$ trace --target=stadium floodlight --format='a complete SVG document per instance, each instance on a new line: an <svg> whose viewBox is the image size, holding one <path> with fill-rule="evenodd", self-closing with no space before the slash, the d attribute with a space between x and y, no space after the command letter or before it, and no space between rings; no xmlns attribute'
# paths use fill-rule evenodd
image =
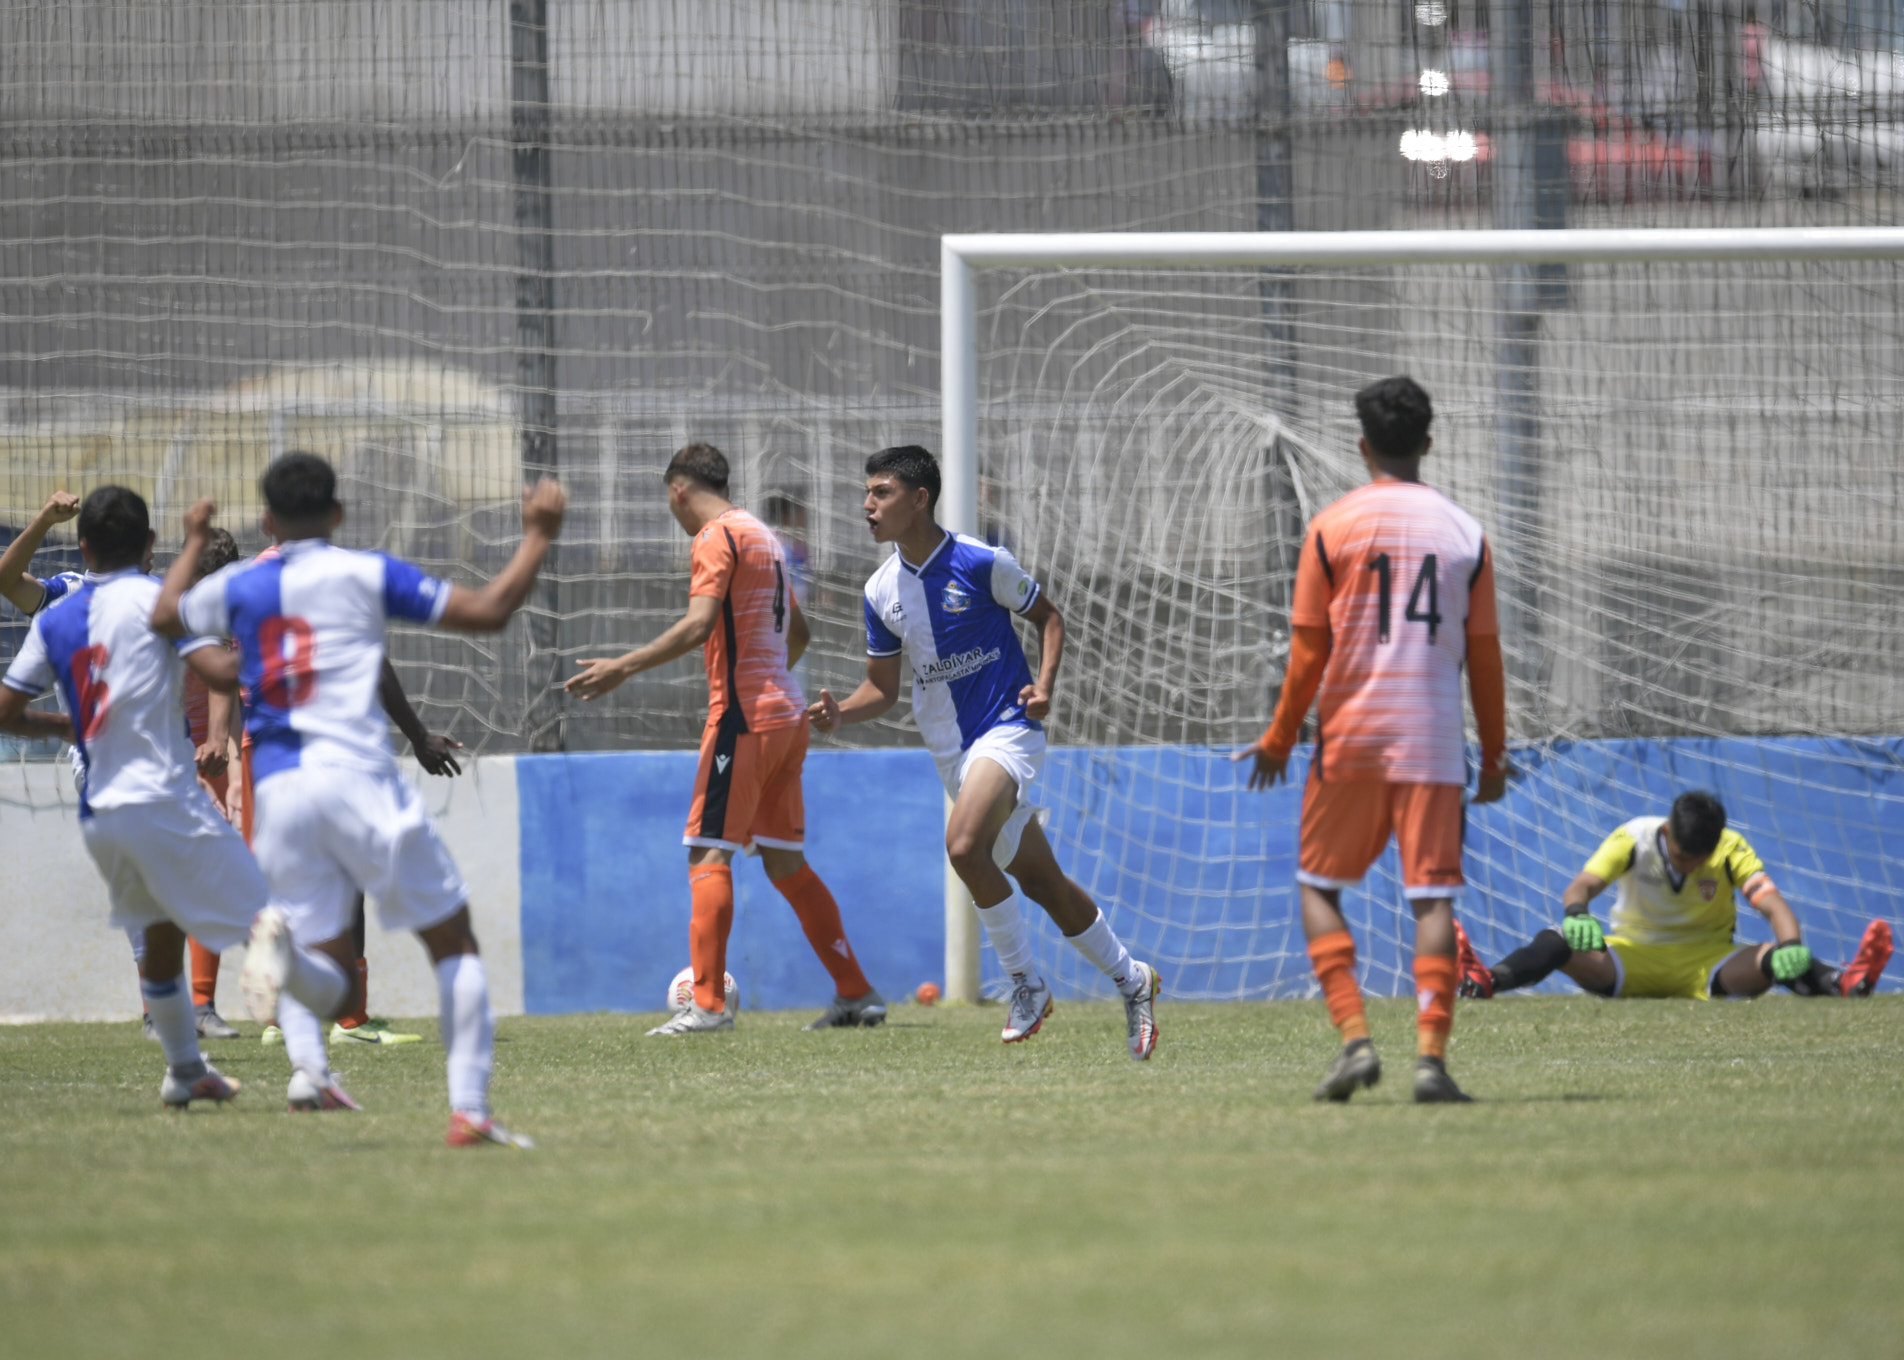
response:
<svg viewBox="0 0 1904 1360"><path fill-rule="evenodd" d="M1409 366L1436 396L1438 469L1488 503L1503 573L1503 612L1525 626L1505 639L1523 718L1514 737L1553 748L1573 736L1881 733L1898 720L1881 675L1892 645L1875 625L1852 636L1825 619L1871 613L1869 572L1836 563L1868 501L1883 516L1895 458L1904 353L1904 228L1711 228L949 235L942 238L943 523L960 532L980 532L980 449L1041 482L1022 496L1010 471L987 478L987 513L1046 546L1019 554L1037 571L1064 557L1071 579L1098 582L1104 620L1150 613L1131 633L1132 667L1157 662L1179 683L1227 685L1226 660L1260 662L1270 647L1227 639L1184 664L1156 638L1172 592L1223 594L1222 552L1179 546L1184 573L1140 602L1113 595L1170 565L1125 566L1134 541L1188 543L1196 512L1128 507L1175 494L1168 481L1135 482L1146 457L1198 448L1217 423L1239 431L1235 441L1282 449L1290 515L1305 517L1358 476L1346 398L1358 382ZM976 998L979 928L960 884L946 876L946 996ZM1718 594L1738 599L1740 626L1693 661L1649 650L1648 639L1678 633ZM1218 743L1269 716L1259 689L1180 741ZM1090 677L1099 708L1139 715L1150 677ZM1616 771L1609 779L1634 797L1588 810L1611 824L1650 808L1651 783ZM1703 493L1747 506L1681 532L1669 522ZM1138 739L1140 719L1070 718L1100 746ZM1765 557L1699 575L1702 549L1736 555L1757 534ZM1145 521L1136 527L1088 525L1090 503ZM1019 270L982 309L978 272ZM1540 500L1540 477L1581 521L1578 533ZM1069 550L1060 532L1098 534L1103 551ZM1881 570L1898 535L1874 521ZM1146 936L1143 920L1115 922L1137 950ZM1618 553L1594 558L1593 534L1622 539ZM1831 604L1766 604L1824 590ZM992 412L1029 430L980 429ZM1288 562L1254 568L1267 583L1287 575ZM1171 869L1123 869L1148 884ZM1208 961L1212 979L1228 966L1215 945ZM1275 665L1245 678L1274 688ZM1100 636L1097 666L1120 644ZM1255 994L1226 981L1208 994ZM1744 586L1711 584L1734 567Z"/></svg>

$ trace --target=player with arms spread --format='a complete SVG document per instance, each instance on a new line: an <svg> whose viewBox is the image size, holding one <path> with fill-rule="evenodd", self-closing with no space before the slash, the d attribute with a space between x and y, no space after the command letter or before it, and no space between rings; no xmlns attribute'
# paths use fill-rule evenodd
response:
<svg viewBox="0 0 1904 1360"><path fill-rule="evenodd" d="M79 544L89 571L37 615L0 688L0 730L33 736L59 735L74 743L81 770L80 824L87 848L107 884L114 925L142 939L144 1000L168 1064L160 1095L165 1105L182 1108L197 1100L228 1101L240 1088L203 1061L190 992L181 979L187 933L216 952L241 942L267 902L268 888L257 864L197 779L194 750L186 731L181 695L187 666L214 689L230 693L238 684L238 658L204 636L170 642L152 632L148 621L161 584L143 570L153 542L146 503L127 487L105 486L92 491L78 511ZM56 686L66 714L28 711L30 699Z"/></svg>
<svg viewBox="0 0 1904 1360"><path fill-rule="evenodd" d="M750 843L757 848L769 879L793 909L813 950L834 981L835 999L806 1029L872 1027L886 1020L886 1004L864 975L849 943L833 895L805 859L802 772L810 735L805 700L791 670L809 644L809 626L794 596L783 546L762 520L728 502L729 465L713 445L693 442L677 452L664 474L671 513L693 542L689 606L686 615L654 641L621 657L586 660L565 687L591 702L632 676L675 660L700 645L704 651L710 707L686 834L691 897L690 954L694 977L694 1002L649 1034L671 1036L733 1027L725 1002L725 957L734 911L732 857Z"/></svg>
<svg viewBox="0 0 1904 1360"><path fill-rule="evenodd" d="M1744 837L1728 827L1725 808L1713 794L1695 790L1676 797L1668 816L1642 816L1614 829L1562 894L1563 918L1560 930L1545 930L1490 969L1483 966L1461 934L1462 996L1482 1000L1502 991L1533 986L1558 969L1590 993L1606 997L1751 998L1779 984L1802 996L1869 996L1893 951L1890 927L1879 919L1868 924L1855 959L1842 970L1823 964L1803 942L1795 914ZM1743 897L1770 922L1777 942L1758 946L1736 944L1736 895ZM1590 913L1592 900L1616 882L1619 888L1607 932Z"/></svg>
<svg viewBox="0 0 1904 1360"><path fill-rule="evenodd" d="M1427 393L1409 377L1393 377L1368 385L1354 396L1363 434L1358 446L1372 480L1319 512L1305 532L1291 612L1291 654L1274 720L1259 742L1234 758L1253 758L1251 790L1280 782L1309 705L1319 696L1319 734L1303 797L1297 882L1308 951L1344 1045L1313 1095L1341 1102L1381 1077L1355 972L1355 945L1340 910L1340 892L1360 881L1394 834L1399 843L1405 894L1416 918L1414 971L1419 1007L1414 1099L1423 1103L1467 1101L1444 1066L1457 980L1452 902L1462 891L1463 792L1467 775L1460 679L1466 663L1483 754L1477 804L1503 797L1507 778L1504 689L1491 555L1478 522L1418 476L1434 411Z"/></svg>
<svg viewBox="0 0 1904 1360"><path fill-rule="evenodd" d="M1050 710L1063 644L1064 622L1056 607L1007 550L941 528L934 518L941 485L938 461L919 445L880 450L867 460L864 512L875 542L895 544L895 551L866 584L864 608L868 651L865 680L842 704L825 689L808 711L820 731L877 718L898 701L902 651L911 660L913 714L953 802L945 842L952 865L972 894L981 921L1013 988L1003 1042L1019 1042L1036 1033L1053 1008L1051 989L1033 964L1030 936L1010 879L1047 912L1071 944L1117 986L1126 1006L1128 1052L1139 1061L1151 1056L1158 1038L1154 1009L1161 978L1150 964L1134 960L1091 898L1061 871L1029 801L1030 786L1042 769L1046 743L1040 722ZM1041 671L1034 681L1012 624L1016 614L1041 632Z"/></svg>
<svg viewBox="0 0 1904 1360"><path fill-rule="evenodd" d="M503 571L479 591L439 581L397 558L333 547L328 538L343 520L333 469L317 455L292 451L273 462L262 478L265 529L279 545L278 556L237 564L187 589L209 536L213 505L202 500L186 513L186 539L152 611L153 628L171 637L191 632L238 639L255 781L254 851L271 885L272 903L254 923L241 982L253 1018L278 1020L294 1070L287 1098L294 1107L356 1108L330 1073L319 1020L348 1010L355 990L351 910L359 891L376 897L385 926L416 931L435 965L450 1098L449 1145L528 1145L490 1116L488 1102L494 1033L486 977L470 921L467 890L416 793L396 767L378 697L386 623L393 618L471 632L499 632L527 597L563 516L564 492L547 479L523 494L523 540Z"/></svg>

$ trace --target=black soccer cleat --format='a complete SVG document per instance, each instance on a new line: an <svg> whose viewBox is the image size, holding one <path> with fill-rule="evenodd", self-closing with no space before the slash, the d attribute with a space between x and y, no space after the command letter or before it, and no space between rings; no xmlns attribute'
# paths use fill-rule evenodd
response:
<svg viewBox="0 0 1904 1360"><path fill-rule="evenodd" d="M1472 1103L1473 1098L1461 1090L1448 1073L1442 1059L1427 1055L1418 1056L1414 1077L1413 1092L1415 1103Z"/></svg>
<svg viewBox="0 0 1904 1360"><path fill-rule="evenodd" d="M1319 1101L1347 1102L1357 1088L1371 1088L1378 1084L1381 1076L1381 1063L1370 1039L1365 1037L1345 1044L1332 1061L1322 1081L1314 1090L1312 1098Z"/></svg>

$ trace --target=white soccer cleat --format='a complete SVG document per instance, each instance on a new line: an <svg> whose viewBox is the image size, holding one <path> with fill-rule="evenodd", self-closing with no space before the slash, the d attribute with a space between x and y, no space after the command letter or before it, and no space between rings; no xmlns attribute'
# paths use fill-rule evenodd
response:
<svg viewBox="0 0 1904 1360"><path fill-rule="evenodd" d="M207 1100L217 1103L224 1103L233 1099L242 1088L242 1083L225 1077L209 1064L205 1062L203 1074L191 1079L181 1079L168 1070L162 1082L160 1095L163 1104L174 1109L183 1110L193 1102Z"/></svg>
<svg viewBox="0 0 1904 1360"><path fill-rule="evenodd" d="M240 983L247 1010L253 1020L269 1025L276 1021L279 1000L289 975L294 945L284 913L276 907L265 907L254 919L249 937Z"/></svg>
<svg viewBox="0 0 1904 1360"><path fill-rule="evenodd" d="M325 1084L321 1085L302 1069L296 1069L293 1073L287 1088L287 1107L292 1112L361 1111L361 1106L345 1092L334 1076Z"/></svg>
<svg viewBox="0 0 1904 1360"><path fill-rule="evenodd" d="M1123 998L1127 1013L1127 1034L1129 1053L1134 1060L1146 1061L1154 1052L1158 1036L1154 1013L1154 1002L1160 992L1161 979L1156 969L1142 961L1133 961L1133 968L1140 971L1146 985L1135 995Z"/></svg>
<svg viewBox="0 0 1904 1360"><path fill-rule="evenodd" d="M731 1030L734 1026L732 1013L725 1010L717 1012L704 1010L691 1002L688 1008L646 1033L651 1036L672 1036L712 1032L725 1029Z"/></svg>
<svg viewBox="0 0 1904 1360"><path fill-rule="evenodd" d="M1043 1022L1054 1010L1054 1002L1049 985L1040 977L1034 982L1026 975L1016 975L1009 1005L1008 1019L1000 1037L1004 1043L1020 1042L1037 1033Z"/></svg>

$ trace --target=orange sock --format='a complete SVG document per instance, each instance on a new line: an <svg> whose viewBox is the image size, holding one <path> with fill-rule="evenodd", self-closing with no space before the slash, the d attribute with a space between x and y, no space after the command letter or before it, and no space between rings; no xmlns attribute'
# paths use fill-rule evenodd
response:
<svg viewBox="0 0 1904 1360"><path fill-rule="evenodd" d="M188 939L190 958L193 1000L195 1005L212 1005L215 1001L216 986L219 973L220 955L202 945L194 939Z"/></svg>
<svg viewBox="0 0 1904 1360"><path fill-rule="evenodd" d="M359 957L356 962L358 981L359 1004L353 1012L338 1017L337 1023L347 1029L355 1028L367 1022L369 1017L368 1012L367 986L368 974L367 959Z"/></svg>
<svg viewBox="0 0 1904 1360"><path fill-rule="evenodd" d="M710 863L689 868L692 909L690 932L690 955L694 973L694 999L697 1006L709 1011L724 1011L725 954L733 917L733 887L731 865Z"/></svg>
<svg viewBox="0 0 1904 1360"><path fill-rule="evenodd" d="M1308 942L1308 952L1324 993L1331 1020L1337 1027L1345 1043L1368 1037L1369 1033L1364 1004L1355 975L1355 948L1352 936L1347 931L1337 931Z"/></svg>
<svg viewBox="0 0 1904 1360"><path fill-rule="evenodd" d="M1418 1052L1422 1055L1445 1059L1453 1018L1453 1006L1458 973L1456 960L1449 956L1417 955L1414 961L1418 1006Z"/></svg>
<svg viewBox="0 0 1904 1360"><path fill-rule="evenodd" d="M775 888L786 898L799 920L811 946L833 979L837 994L843 998L854 999L866 995L872 988L860 968L847 939L835 900L824 882L808 864L795 873L774 883Z"/></svg>

